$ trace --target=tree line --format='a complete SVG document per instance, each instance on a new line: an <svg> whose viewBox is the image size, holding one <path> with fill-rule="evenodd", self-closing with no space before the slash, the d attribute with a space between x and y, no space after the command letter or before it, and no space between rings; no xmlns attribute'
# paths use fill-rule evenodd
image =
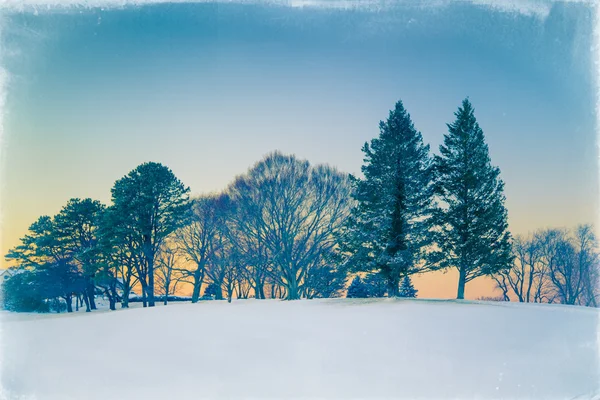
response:
<svg viewBox="0 0 600 400"><path fill-rule="evenodd" d="M513 253L515 260L511 268L501 271L493 276L506 301L513 297L520 302L535 303L545 302L598 307L600 296L599 280L600 278L599 259L596 240L591 225L581 225L572 230L562 229L550 229L540 230L527 236L517 236L513 241Z"/></svg>
<svg viewBox="0 0 600 400"><path fill-rule="evenodd" d="M363 147L362 178L347 174L327 165L317 165L276 151L265 156L220 193L190 198L190 190L166 166L152 162L143 163L113 184L109 207L93 199L71 199L54 217L43 216L33 223L17 247L10 250L5 258L15 264L3 285L4 305L6 309L25 311L73 310L73 302L89 311L96 309L95 296L100 293L108 299L110 308L128 307L132 292L139 289L142 305L152 307L159 297L166 304L183 284L191 286L191 302L199 302L202 293L220 300L245 297L293 299L342 296L350 276L356 276L348 290L347 297L416 296L410 275L453 268L459 272L457 298L463 299L466 283L482 275L493 276L507 299L513 293L521 300L526 286L527 299L589 305L598 304L591 280L598 276L596 246L591 228L580 228L574 240L563 231L553 231L552 246L537 245L534 260L520 248L529 248L524 238L510 238L500 169L491 165L488 148L469 99L465 99L449 125L438 155L433 156L400 100L390 112L386 121L379 122L380 134Z"/></svg>

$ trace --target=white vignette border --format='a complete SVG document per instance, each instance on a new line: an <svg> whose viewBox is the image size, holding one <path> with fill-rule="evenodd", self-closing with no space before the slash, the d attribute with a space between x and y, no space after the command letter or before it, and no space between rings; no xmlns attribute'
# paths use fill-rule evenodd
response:
<svg viewBox="0 0 600 400"><path fill-rule="evenodd" d="M593 8L594 21L592 57L593 61L591 66L596 92L596 104L595 108L596 118L595 128L596 132L596 149L598 176L600 189L600 2L595 2L591 0L427 0L417 3L406 0L264 0L122 0L0 0L0 176L4 167L3 157L7 151L5 139L5 125L6 101L10 78L2 62L2 30L4 21L2 15L3 11L39 13L49 10L58 10L73 7L93 8L98 7L110 9L114 8L131 7L163 3L221 3L260 4L286 6L294 8L359 9L366 11L372 10L377 11L404 3L412 6L417 5L425 7L443 7L453 3L462 3L488 7L492 11L513 13L531 16L544 19L549 15L553 3L584 3ZM596 232L600 230L600 204L597 204L596 219ZM0 381L0 400L8 399L8 394ZM3 209L0 201L0 238L2 237L3 221ZM0 322L0 366L2 362L2 327ZM597 343L600 350L600 317L597 328ZM0 193L4 188L4 183L0 177ZM600 351L598 356L598 369L600 370ZM21 400L35 400L35 398L28 397ZM4 249L0 248L0 256L4 254Z"/></svg>

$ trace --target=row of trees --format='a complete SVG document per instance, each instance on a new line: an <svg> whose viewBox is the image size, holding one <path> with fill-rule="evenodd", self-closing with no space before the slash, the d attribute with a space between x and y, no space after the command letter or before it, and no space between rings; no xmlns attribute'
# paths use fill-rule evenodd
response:
<svg viewBox="0 0 600 400"><path fill-rule="evenodd" d="M458 268L459 276L457 298L464 298L465 284L481 275L489 275L508 268L513 260L503 190L504 184L499 177L499 169L491 165L488 149L469 100L465 99L455 115L456 120L448 126L448 131L440 148L440 155L432 156L419 131L415 129L410 117L400 100L390 113L387 121L380 123L379 137L364 145L365 160L362 169L364 179L354 178L356 203L345 229L342 249L347 256L347 264L352 271L382 274L386 281L389 295L398 296L400 280L413 274L449 268Z"/></svg>
<svg viewBox="0 0 600 400"><path fill-rule="evenodd" d="M520 302L528 302L538 303L543 302L590 306L597 307L600 299L600 291L599 282L600 274L596 240L591 225L582 225L571 231L560 229L551 229L539 231L526 237L516 236L513 242L513 250L515 261L512 267L493 275L498 287L502 291L504 300L508 300L512 297Z"/></svg>
<svg viewBox="0 0 600 400"><path fill-rule="evenodd" d="M112 205L108 207L93 199L71 199L55 217L43 216L33 223L19 245L10 251L5 258L16 263L16 270L5 286L4 296L7 307L14 309L45 309L49 299L62 298L66 304L67 311L72 311L73 297L85 303L86 311L96 310L95 295L100 290L109 300L111 309L115 309L116 302L123 298L123 306L128 307L129 290L137 284L141 285L145 305L154 305L155 268L157 263L163 260L159 255L168 237L186 223L189 205L187 188L178 180L168 168L156 163L144 163L116 182L112 190ZM9 290L14 286L19 287L19 283L26 284L19 290ZM23 299L25 295L34 297Z"/></svg>
<svg viewBox="0 0 600 400"><path fill-rule="evenodd" d="M112 192L112 205L107 207L92 199L72 199L55 217L43 216L30 226L28 233L6 257L16 263L16 271L5 285L5 303L9 309L46 310L52 299L61 298L71 312L73 299L85 303L87 312L95 309L94 295L99 291L108 299L112 310L120 300L126 308L133 288L139 287L144 306L154 306L156 293L163 296L165 303L182 283L192 286L191 302L198 301L204 284L209 284L204 292L218 299L246 298L252 294L257 298L276 297L290 299L337 296L345 286L345 277L333 258L337 232L348 215L351 189L348 176L328 166L312 166L306 161L276 152L267 156L231 184L224 193L189 199L188 190L168 168L156 163L144 163L115 183Z"/></svg>
<svg viewBox="0 0 600 400"><path fill-rule="evenodd" d="M455 267L459 273L457 297L463 299L466 283L482 275L492 275L507 296L516 279L519 254L513 254L499 169L491 165L488 149L469 100L463 102L440 147L440 154L433 157L400 101L380 125L380 135L362 148L365 155L362 179L345 174L327 165L312 166L306 161L274 151L235 179L222 193L190 199L189 190L167 167L157 163L144 163L113 184L110 207L91 199L72 199L55 217L41 216L6 258L15 263L14 273L4 284L5 306L15 310L42 310L61 298L71 312L73 298L88 311L95 309L94 295L100 292L108 298L112 310L118 301L126 308L132 291L139 289L144 306L155 306L155 295L162 295L165 302L183 285L191 285L191 302L199 301L202 291L217 298L278 298L293 299L338 296L344 291L349 273L365 277L354 281L354 297L398 296L413 292L410 275ZM572 303L573 293L553 296L553 300L573 304L596 304L579 300ZM568 254L574 261L579 253L576 249ZM586 248L594 248L591 235ZM578 278L590 282L593 275ZM546 268L558 270L557 262Z"/></svg>

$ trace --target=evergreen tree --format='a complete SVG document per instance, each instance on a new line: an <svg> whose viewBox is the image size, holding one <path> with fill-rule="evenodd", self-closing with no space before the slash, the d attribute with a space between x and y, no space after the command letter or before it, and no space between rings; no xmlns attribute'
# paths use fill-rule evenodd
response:
<svg viewBox="0 0 600 400"><path fill-rule="evenodd" d="M30 226L27 234L21 240L21 244L10 250L6 257L7 261L12 261L16 263L14 268L16 276L26 272L27 275L19 276L12 287L18 289L20 283L26 283L31 286L32 293L42 293L40 299L45 300L60 298L64 299L68 312L72 312L72 299L74 295L83 293L85 289L85 281L73 258L71 253L65 245L64 238L59 232L57 228L56 218L52 218L48 216L42 216Z"/></svg>
<svg viewBox="0 0 600 400"><path fill-rule="evenodd" d="M364 283L360 277L356 276L352 281L348 289L346 297L349 298L367 298L368 296L367 289Z"/></svg>
<svg viewBox="0 0 600 400"><path fill-rule="evenodd" d="M449 133L444 136L444 142L440 147L441 155L434 158L439 174L439 195L444 204L436 213L436 221L439 227L437 244L444 259L439 266L458 268L459 276L457 299L463 299L466 283L480 276L492 274L509 267L512 262L510 238L507 221L507 211L504 205L505 197L503 193L504 183L499 177L500 169L492 166L483 133L476 120L472 106L467 98L455 114L457 120L448 126Z"/></svg>
<svg viewBox="0 0 600 400"><path fill-rule="evenodd" d="M380 297L384 297L386 293L387 289L387 283L380 273L369 273L364 280L364 283L367 289L367 293L368 297L373 297L375 298Z"/></svg>
<svg viewBox="0 0 600 400"><path fill-rule="evenodd" d="M190 209L189 196L189 189L173 173L169 168L159 163L151 162L141 164L122 178L116 181L111 191L113 204L111 208L111 213L118 224L113 230L118 231L120 237L132 236L137 259L137 277L142 287L143 305L155 306L154 289L155 266L159 249L168 236L187 223Z"/></svg>
<svg viewBox="0 0 600 400"><path fill-rule="evenodd" d="M85 280L85 287L84 300L87 312L96 309L95 298L95 278L100 265L100 253L98 243L98 231L100 220L105 208L99 201L88 198L84 199L73 198L69 200L59 213L54 217L56 234L60 241L62 249L68 252L73 264L79 269Z"/></svg>
<svg viewBox="0 0 600 400"><path fill-rule="evenodd" d="M407 276L409 275L405 276L402 282L400 290L400 297L402 297L415 298L418 291L418 290L415 289L409 276Z"/></svg>
<svg viewBox="0 0 600 400"><path fill-rule="evenodd" d="M362 168L364 179L353 178L355 185L354 197L356 204L349 219L341 248L348 254L348 266L356 271L377 272L386 279L388 296L398 296L400 276L417 272L422 272L430 268L427 250L432 242L432 221L431 216L434 190L432 160L429 153L429 146L423 144L422 135L414 127L409 114L399 100L385 122L381 121L379 137L364 145L363 150L365 156Z"/></svg>

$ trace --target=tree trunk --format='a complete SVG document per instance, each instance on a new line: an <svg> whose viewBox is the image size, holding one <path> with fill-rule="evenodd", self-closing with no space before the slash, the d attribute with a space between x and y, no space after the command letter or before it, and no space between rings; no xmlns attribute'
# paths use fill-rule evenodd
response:
<svg viewBox="0 0 600 400"><path fill-rule="evenodd" d="M193 303L197 303L199 298L201 287L201 282L195 282L194 285L191 302Z"/></svg>
<svg viewBox="0 0 600 400"><path fill-rule="evenodd" d="M299 295L298 284L294 276L287 283L286 288L287 286L287 295L286 299L289 300L297 300L300 298Z"/></svg>
<svg viewBox="0 0 600 400"><path fill-rule="evenodd" d="M399 297L400 292L399 291L399 281L400 283L399 277L393 276L392 276L388 278L388 297Z"/></svg>
<svg viewBox="0 0 600 400"><path fill-rule="evenodd" d="M464 267L459 268L459 279L458 286L457 299L464 299L464 295L466 280L466 271Z"/></svg>
<svg viewBox="0 0 600 400"><path fill-rule="evenodd" d="M194 285L191 302L193 303L197 303L199 298L202 284L203 280L203 276L202 271L203 265L199 264L198 264L196 270L193 275L194 281Z"/></svg>
<svg viewBox="0 0 600 400"><path fill-rule="evenodd" d="M76 295L76 310L74 311L79 311L80 298L79 295Z"/></svg>
<svg viewBox="0 0 600 400"><path fill-rule="evenodd" d="M143 307L147 307L147 282L143 278L142 280L141 277L139 281L142 287L142 297Z"/></svg>
<svg viewBox="0 0 600 400"><path fill-rule="evenodd" d="M97 310L97 307L96 307L94 294L95 290L95 286L92 280L90 278L90 280L87 287L87 295L89 299L89 303L91 310Z"/></svg>
<svg viewBox="0 0 600 400"><path fill-rule="evenodd" d="M68 295L64 297L64 298L66 302L67 312L71 313L73 312L72 303L72 296L70 295Z"/></svg>
<svg viewBox="0 0 600 400"><path fill-rule="evenodd" d="M129 308L129 297L130 289L127 284L126 284L123 291L123 295L121 304L121 308Z"/></svg>
<svg viewBox="0 0 600 400"><path fill-rule="evenodd" d="M265 299L264 288L264 283L257 281L256 284L256 289L255 298L258 299Z"/></svg>
<svg viewBox="0 0 600 400"><path fill-rule="evenodd" d="M223 300L222 284L221 282L217 282L215 285L217 288L215 294L215 300Z"/></svg>
<svg viewBox="0 0 600 400"><path fill-rule="evenodd" d="M531 290L533 284L534 276L534 269L533 265L530 265L530 270L528 286L527 285L526 302L528 303L530 302Z"/></svg>
<svg viewBox="0 0 600 400"><path fill-rule="evenodd" d="M116 298L107 290L105 290L105 293L108 298L109 302L109 309L114 311L115 309L116 311Z"/></svg>
<svg viewBox="0 0 600 400"><path fill-rule="evenodd" d="M154 262L153 257L150 257L148 261L148 306L150 307L154 307L155 305L154 290L155 285L154 278Z"/></svg>
<svg viewBox="0 0 600 400"><path fill-rule="evenodd" d="M86 312L91 312L90 304L89 303L89 299L86 292L82 296L83 301L85 304L86 308Z"/></svg>
<svg viewBox="0 0 600 400"><path fill-rule="evenodd" d="M147 307L147 286L144 284L142 284L142 297L143 307Z"/></svg>

